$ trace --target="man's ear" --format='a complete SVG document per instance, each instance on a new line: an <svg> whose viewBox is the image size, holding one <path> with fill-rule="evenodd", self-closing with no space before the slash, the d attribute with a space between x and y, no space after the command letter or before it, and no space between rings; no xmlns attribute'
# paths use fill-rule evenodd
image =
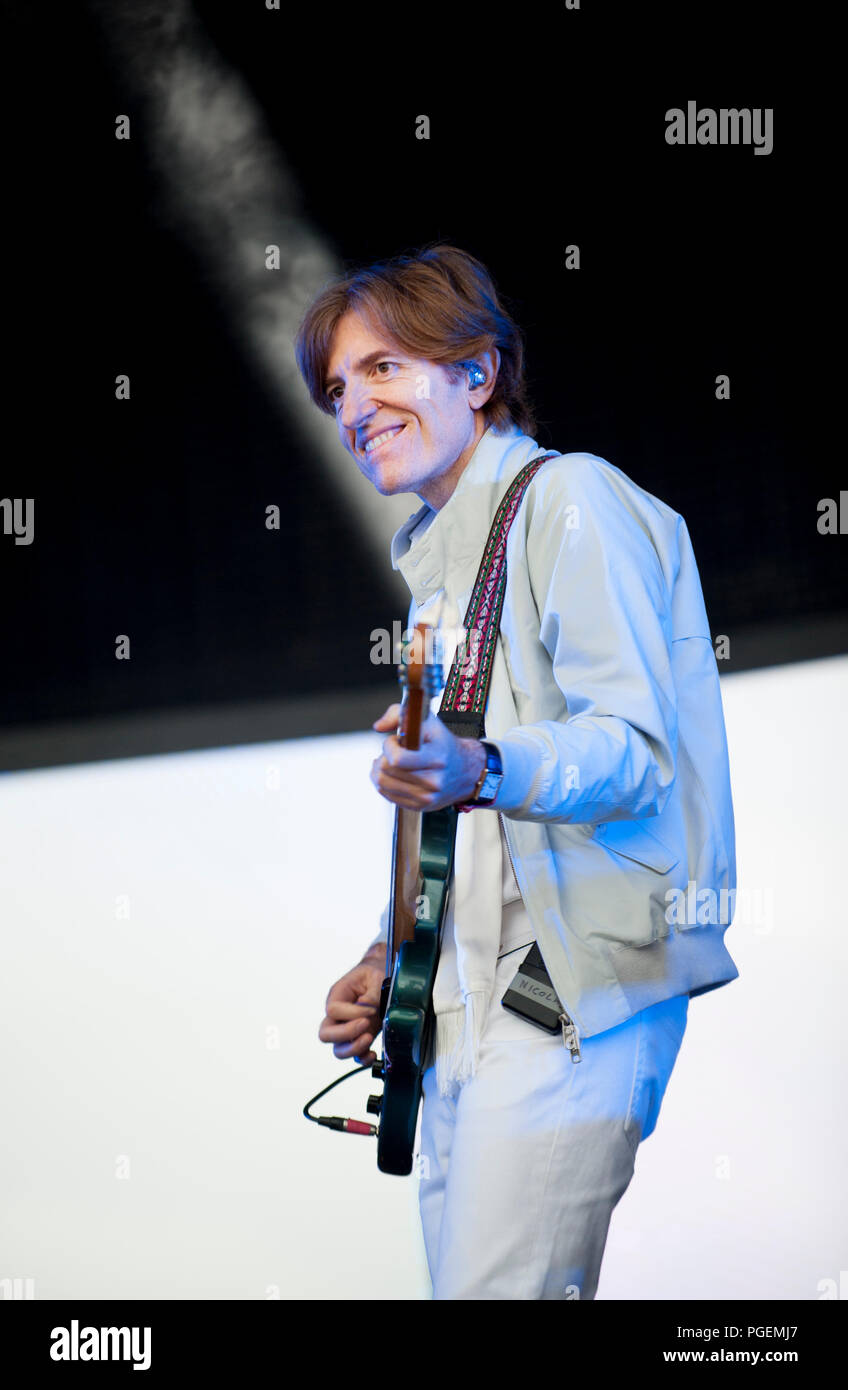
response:
<svg viewBox="0 0 848 1390"><path fill-rule="evenodd" d="M481 385L472 389L469 394L471 398L471 403L474 408L479 408L489 400L494 390L502 356L496 346L491 352L481 354L475 357L475 361L485 374L485 382Z"/></svg>

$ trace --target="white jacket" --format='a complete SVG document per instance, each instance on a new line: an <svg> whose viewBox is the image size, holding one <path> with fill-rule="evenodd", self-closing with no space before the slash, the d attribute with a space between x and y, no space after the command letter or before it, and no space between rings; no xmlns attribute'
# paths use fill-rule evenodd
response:
<svg viewBox="0 0 848 1390"><path fill-rule="evenodd" d="M601 458L575 452L547 460L530 483L509 534L507 586L486 712L486 737L499 748L505 776L492 810L478 809L473 815L501 813L519 887L555 989L582 1038L611 1028L651 1004L681 993L701 994L739 976L723 941L735 895L735 838L726 741L718 674L695 560L684 519ZM408 623L445 577L465 613L492 519L509 483L526 462L547 451L516 429L502 435L487 429L452 495L408 554L410 534L431 510L426 504L399 529L392 541L392 565L403 573L413 594ZM386 937L386 911L378 940Z"/></svg>

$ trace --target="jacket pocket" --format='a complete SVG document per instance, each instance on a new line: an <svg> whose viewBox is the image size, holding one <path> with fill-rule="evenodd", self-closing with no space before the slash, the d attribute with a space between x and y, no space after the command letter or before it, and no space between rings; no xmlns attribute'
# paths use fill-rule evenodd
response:
<svg viewBox="0 0 848 1390"><path fill-rule="evenodd" d="M598 825L595 834L596 841L607 849L654 871L659 874L667 874L679 861L679 856L656 835L640 822L632 821L604 822Z"/></svg>

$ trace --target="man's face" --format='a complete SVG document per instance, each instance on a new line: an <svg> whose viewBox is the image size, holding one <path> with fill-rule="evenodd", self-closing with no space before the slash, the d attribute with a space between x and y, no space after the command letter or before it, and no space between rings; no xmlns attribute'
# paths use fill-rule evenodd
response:
<svg viewBox="0 0 848 1390"><path fill-rule="evenodd" d="M327 394L335 409L340 438L363 473L383 495L413 491L437 509L447 501L486 427L482 406L492 387L469 391L467 373L452 385L443 366L414 357L392 346L388 335L357 312L351 310L339 320L332 341L326 381Z"/></svg>

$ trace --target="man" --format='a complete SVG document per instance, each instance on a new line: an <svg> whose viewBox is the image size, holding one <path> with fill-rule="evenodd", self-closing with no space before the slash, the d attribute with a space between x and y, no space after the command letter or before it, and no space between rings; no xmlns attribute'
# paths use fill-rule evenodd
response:
<svg viewBox="0 0 848 1390"><path fill-rule="evenodd" d="M425 811L473 801L477 809L458 818L455 870L434 992L437 1038L423 1078L420 1205L435 1299L593 1299L611 1214L632 1176L638 1144L652 1132L685 1029L689 999L737 978L723 939L735 883L734 826L718 675L693 552L682 518L593 454L548 457L531 480L509 533L507 587L489 692L484 740L458 738L432 713L425 722L419 751L406 750L396 736L400 706L392 705L373 726L387 736L370 774L379 792L396 805ZM515 475L541 454L524 382L521 337L481 263L457 248L441 245L348 275L321 294L305 316L296 344L298 363L316 405L335 414L342 443L379 493L416 492L424 505L393 537L392 558L411 589L410 625L438 596L454 625L462 622L495 511ZM387 911L379 935L360 962L330 989L319 1033L338 1057L372 1061L385 959ZM535 941L562 1009L562 1033L552 1034L502 1007L503 996Z"/></svg>

